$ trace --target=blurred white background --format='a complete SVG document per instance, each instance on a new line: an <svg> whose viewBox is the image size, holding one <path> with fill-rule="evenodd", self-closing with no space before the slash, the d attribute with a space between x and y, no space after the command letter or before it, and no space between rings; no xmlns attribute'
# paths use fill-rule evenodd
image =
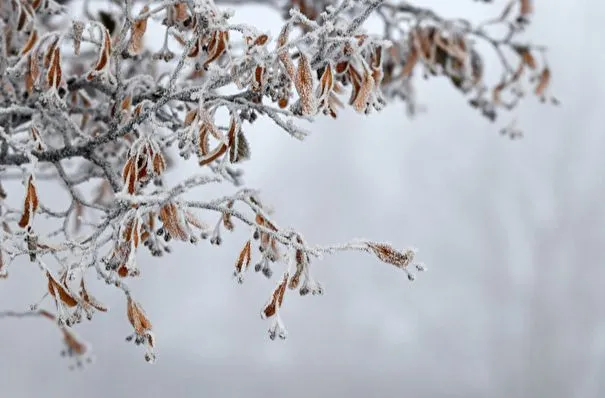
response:
<svg viewBox="0 0 605 398"><path fill-rule="evenodd" d="M4 319L0 323L0 397L161 397L172 396L403 397L605 397L605 333L603 241L605 237L605 133L602 114L605 107L604 38L605 4L598 0L536 1L536 14L527 38L549 45L555 95L563 101L559 109L528 98L514 115L503 115L497 126L484 121L443 78L419 84L419 100L428 106L427 112L410 121L402 104L393 104L379 114L364 118L347 110L335 121L322 118L312 125L312 137L300 144L263 119L247 130L253 157L245 166L247 186L259 188L264 199L273 205L281 225L297 227L311 243L334 243L360 237L389 241L399 247L415 246L429 270L411 284L402 272L362 254L339 254L314 264L314 271L326 290L324 297L286 296L282 314L290 335L286 341L270 342L259 312L275 282L252 273L241 287L232 280L233 261L247 233L240 226L222 247L173 245L174 253L160 261L142 256L143 277L130 284L153 322L159 346L159 362L152 367L144 362L142 350L123 341L131 329L126 318L124 296L111 289L96 289L98 297L112 307L110 312L78 327L79 333L93 345L97 362L83 371L70 372L60 355L60 333L45 321ZM23 263L10 269L11 277L0 282L0 309L23 309L40 297L45 281L32 264ZM477 20L497 14L501 8L476 4L472 1L419 0L447 16L468 16ZM279 30L279 18L274 12L261 6L236 9L236 21L263 21L263 29ZM498 128L516 115L526 134L522 140L511 141L498 135Z"/></svg>

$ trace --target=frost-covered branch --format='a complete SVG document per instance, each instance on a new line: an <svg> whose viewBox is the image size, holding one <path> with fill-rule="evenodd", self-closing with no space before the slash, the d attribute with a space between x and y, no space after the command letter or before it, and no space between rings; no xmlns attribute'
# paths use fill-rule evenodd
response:
<svg viewBox="0 0 605 398"><path fill-rule="evenodd" d="M133 332L129 339L146 347L145 359L155 360L155 340L150 322L127 281L144 273L136 258L142 249L157 257L170 253L173 244L221 244L226 233L239 226L251 232L234 258L234 278L241 283L251 267L269 278L277 268L281 278L260 315L271 319L270 338L287 336L279 312L286 292L297 289L301 295L322 293L322 286L312 278L311 267L324 256L344 251L363 251L403 271L411 281L425 266L415 261L415 249L396 250L392 245L361 239L329 246L309 244L295 229L282 226L254 189L245 187L242 166L252 155L247 133L259 118L265 117L290 136L302 140L310 133L297 123L327 116L336 118L345 106L363 115L403 102L411 114L416 110L415 74L447 78L484 115L493 120L499 111L513 109L521 99L523 78L528 70L537 96L546 100L550 76L544 47L517 42L517 34L527 28L533 9L529 0L511 0L499 17L474 25L463 19L449 20L432 11L404 1L372 0L258 0L254 2L284 14L281 32L266 32L252 25L231 23L232 11L224 6L245 4L239 0L108 1L103 11L92 13L86 0L82 20L71 19L61 1L11 0L0 3L0 181L22 180L24 189L7 192L0 186L0 276L6 277L16 259L26 258L37 265L48 287L43 300L28 312L0 312L0 318L39 315L55 321L63 332L69 354L80 360L87 349L75 336L72 327L107 308L95 300L85 286L87 278L97 276L125 296ZM484 82L484 56L476 46L482 42L493 49L502 67L501 81ZM60 209L51 208L41 180L56 182L71 198ZM187 162L198 163L200 174L174 182L165 172ZM231 185L234 193L223 197L191 200L193 190L205 192L214 184ZM145 44L151 27L162 36L162 47L154 53ZM367 31L365 22L375 14L384 26L380 32ZM507 32L502 38L491 35L489 27L502 24ZM53 228L45 233L38 223L39 215L46 215ZM51 310L39 310L50 301Z"/></svg>

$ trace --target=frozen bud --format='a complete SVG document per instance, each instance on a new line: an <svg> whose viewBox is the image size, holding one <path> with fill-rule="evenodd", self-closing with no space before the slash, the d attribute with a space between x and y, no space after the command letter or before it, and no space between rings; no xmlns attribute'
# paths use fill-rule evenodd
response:
<svg viewBox="0 0 605 398"><path fill-rule="evenodd" d="M408 280L410 281L414 281L415 279L415 275L411 273L408 273Z"/></svg>
<svg viewBox="0 0 605 398"><path fill-rule="evenodd" d="M422 263L418 263L415 265L416 269L420 272L422 272L426 271L426 268L424 264Z"/></svg>
<svg viewBox="0 0 605 398"><path fill-rule="evenodd" d="M150 363L151 364L155 363L156 359L156 358L155 354L149 352L145 354L145 358L146 362Z"/></svg>
<svg viewBox="0 0 605 398"><path fill-rule="evenodd" d="M261 271L262 265L261 263L257 263L254 267L255 272L257 272Z"/></svg>
<svg viewBox="0 0 605 398"><path fill-rule="evenodd" d="M271 278L273 271L267 266L262 269L262 271L263 275L268 278Z"/></svg>

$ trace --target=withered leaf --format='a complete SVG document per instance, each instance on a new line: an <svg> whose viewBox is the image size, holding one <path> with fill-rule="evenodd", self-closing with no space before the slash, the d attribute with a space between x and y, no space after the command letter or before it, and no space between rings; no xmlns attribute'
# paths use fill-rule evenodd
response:
<svg viewBox="0 0 605 398"><path fill-rule="evenodd" d="M248 240L240 252L236 263L235 268L237 273L241 273L247 270L251 261L251 242L252 241Z"/></svg>
<svg viewBox="0 0 605 398"><path fill-rule="evenodd" d="M203 64L203 68L207 69L208 65L219 58L226 50L228 45L229 37L228 32L224 31L218 31L213 34L210 45L208 47L208 58Z"/></svg>
<svg viewBox="0 0 605 398"><path fill-rule="evenodd" d="M232 231L234 230L234 226L231 215L229 212L224 212L222 216L223 225L228 231ZM227 209L232 209L234 202L230 200L227 204Z"/></svg>
<svg viewBox="0 0 605 398"><path fill-rule="evenodd" d="M136 187L136 177L137 179L136 166L135 161L133 157L130 157L123 168L122 172L122 176L123 180L126 185L127 191L130 194L134 194Z"/></svg>
<svg viewBox="0 0 605 398"><path fill-rule="evenodd" d="M291 289L295 289L299 286L300 278L306 265L306 256L301 249L297 249L295 253L296 265L296 269L295 273L290 280L288 286Z"/></svg>
<svg viewBox="0 0 605 398"><path fill-rule="evenodd" d="M159 152L154 154L152 162L153 162L153 170L156 175L159 175L163 173L166 168L166 163L163 154Z"/></svg>
<svg viewBox="0 0 605 398"><path fill-rule="evenodd" d="M324 99L329 96L332 90L334 83L332 68L329 63L325 68L320 80L320 90L318 94L318 99Z"/></svg>
<svg viewBox="0 0 605 398"><path fill-rule="evenodd" d="M179 216L179 211L177 207L174 203L169 203L160 208L159 216L165 228L170 234L173 237L182 241L185 241L189 239L189 235L184 227L181 222L181 218Z"/></svg>
<svg viewBox="0 0 605 398"><path fill-rule="evenodd" d="M144 18L136 21L131 29L131 35L128 47L128 51L130 55L136 55L140 53L143 47L143 37L146 31L147 25L147 21L148 17ZM149 11L149 6L145 5L139 14L139 15L143 15Z"/></svg>
<svg viewBox="0 0 605 398"><path fill-rule="evenodd" d="M88 348L86 344L80 340L70 328L63 326L61 327L64 337L64 342L68 348L71 352L77 355L83 355L87 352Z"/></svg>
<svg viewBox="0 0 605 398"><path fill-rule="evenodd" d="M414 252L411 250L406 250L402 252L398 251L391 246L383 243L378 243L368 242L367 245L381 261L394 265L399 268L404 268L408 266L413 260L414 256Z"/></svg>
<svg viewBox="0 0 605 398"><path fill-rule="evenodd" d="M48 290L51 296L56 299L60 299L63 303L69 307L75 307L78 303L77 299L72 296L68 289L64 286L51 275L50 272L47 272L48 284ZM56 297L56 292L59 297Z"/></svg>
<svg viewBox="0 0 605 398"><path fill-rule="evenodd" d="M39 204L37 192L35 186L33 182L33 176L30 175L28 181L26 190L26 194L23 207L23 213L21 218L18 224L21 228L26 228L31 223L31 219L38 208Z"/></svg>
<svg viewBox="0 0 605 398"><path fill-rule="evenodd" d="M80 295L83 300L91 306L96 309L102 312L107 312L108 308L103 304L99 302L96 298L91 295L90 295L85 286L84 278L81 279L80 290Z"/></svg>
<svg viewBox="0 0 605 398"><path fill-rule="evenodd" d="M551 75L550 69L548 67L544 68L539 77L537 86L536 86L535 90L535 94L538 96L544 96L545 92L548 87L550 83Z"/></svg>
<svg viewBox="0 0 605 398"><path fill-rule="evenodd" d="M92 80L97 72L100 72L106 69L109 65L109 61L111 56L112 48L111 40L111 36L108 30L104 28L103 32L104 40L99 52L98 60L93 69L87 76L87 80Z"/></svg>
<svg viewBox="0 0 605 398"><path fill-rule="evenodd" d="M527 16L533 12L533 1L531 0L519 0L520 2L520 15L523 16Z"/></svg>
<svg viewBox="0 0 605 398"><path fill-rule="evenodd" d="M128 295L127 304L127 316L137 335L142 336L144 335L152 329L152 325L150 321L141 306L136 302Z"/></svg>
<svg viewBox="0 0 605 398"><path fill-rule="evenodd" d="M280 283L276 287L267 303L264 307L261 313L262 318L266 319L274 316L281 306L283 301L284 296L289 275L288 272L285 272Z"/></svg>
<svg viewBox="0 0 605 398"><path fill-rule="evenodd" d="M335 69L337 74L342 74L347 72L349 66L349 62L347 61L343 61L336 64L336 68Z"/></svg>
<svg viewBox="0 0 605 398"><path fill-rule="evenodd" d="M308 58L302 53L300 53L295 82L295 87L299 95L302 109L302 115L311 115L315 113L315 105L314 98L312 94L313 86L313 78L310 64Z"/></svg>
<svg viewBox="0 0 605 398"><path fill-rule="evenodd" d="M402 70L401 75L404 79L411 75L412 72L418 62L419 57L419 53L415 46L410 51Z"/></svg>
<svg viewBox="0 0 605 398"><path fill-rule="evenodd" d="M356 97L352 105L354 109L358 112L364 112L369 104L369 99L371 95L374 88L374 80L370 74L366 71L363 78L362 82Z"/></svg>
<svg viewBox="0 0 605 398"><path fill-rule="evenodd" d="M237 163L241 162L250 158L250 150L248 141L243 132L241 130L237 133L236 138L235 145L231 146L229 155L231 163Z"/></svg>
<svg viewBox="0 0 605 398"><path fill-rule="evenodd" d="M27 54L33 47L36 43L38 39L38 33L36 29L33 29L30 34L27 41L19 54L23 55Z"/></svg>
<svg viewBox="0 0 605 398"><path fill-rule="evenodd" d="M196 117L197 115L197 110L193 109L195 110L188 111L185 116L184 121L184 125L186 126L190 126Z"/></svg>
<svg viewBox="0 0 605 398"><path fill-rule="evenodd" d="M524 63L532 70L536 68L537 64L530 50L527 46L518 46L514 48L516 49L515 50L519 55Z"/></svg>
<svg viewBox="0 0 605 398"><path fill-rule="evenodd" d="M199 162L201 166L208 164L215 160L226 152L228 147L224 142L220 142L211 152L209 149L209 134L216 136L219 134L215 131L215 126L209 121L205 121L200 128L199 143L199 147L201 155L201 158Z"/></svg>
<svg viewBox="0 0 605 398"><path fill-rule="evenodd" d="M210 229L209 225L198 219L194 214L187 210L184 210L183 212L186 220L188 223L194 226L199 229L204 231Z"/></svg>
<svg viewBox="0 0 605 398"><path fill-rule="evenodd" d="M268 40L268 36L265 34L260 34L255 40L253 44L255 45L259 45L261 46L266 44Z"/></svg>

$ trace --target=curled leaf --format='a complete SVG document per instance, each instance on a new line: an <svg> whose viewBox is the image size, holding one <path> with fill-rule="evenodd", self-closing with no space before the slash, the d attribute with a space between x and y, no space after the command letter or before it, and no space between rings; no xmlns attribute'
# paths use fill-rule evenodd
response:
<svg viewBox="0 0 605 398"><path fill-rule="evenodd" d="M236 274L241 274L247 270L251 261L251 243L249 239L240 252L236 262L235 269Z"/></svg>
<svg viewBox="0 0 605 398"><path fill-rule="evenodd" d="M61 329L63 333L64 338L64 342L66 346L68 351L71 355L75 355L80 356L85 355L88 350L88 345L79 338L72 329L64 326L62 326Z"/></svg>
<svg viewBox="0 0 605 398"><path fill-rule="evenodd" d="M128 46L128 51L130 55L136 55L140 53L143 47L143 37L146 31L147 25L147 21L148 17L145 17L136 21L131 29L131 35L130 40ZM146 5L141 11L139 15L143 15L149 11L149 7Z"/></svg>
<svg viewBox="0 0 605 398"><path fill-rule="evenodd" d="M18 224L21 228L25 228L30 225L34 214L38 208L39 204L37 192L35 186L33 182L33 176L30 176L27 183L26 194L23 207L23 211L22 216Z"/></svg>
<svg viewBox="0 0 605 398"><path fill-rule="evenodd" d="M27 54L34 46L37 43L38 39L38 33L36 29L33 29L30 34L27 41L19 54L23 55Z"/></svg>
<svg viewBox="0 0 605 398"><path fill-rule="evenodd" d="M276 287L267 303L264 307L261 313L262 318L265 319L269 318L275 315L281 306L283 301L284 296L289 275L287 272L285 272L280 283Z"/></svg>
<svg viewBox="0 0 605 398"><path fill-rule="evenodd" d="M399 268L406 268L413 260L416 253L412 250L408 249L401 252L395 249L391 246L387 244L379 243L368 242L367 245L380 260L386 263L391 264Z"/></svg>
<svg viewBox="0 0 605 398"><path fill-rule="evenodd" d="M67 287L58 281L47 271L48 285L48 290L51 296L56 299L60 299L63 303L69 307L75 307L78 303L77 299L68 291Z"/></svg>
<svg viewBox="0 0 605 398"><path fill-rule="evenodd" d="M141 306L128 295L127 304L127 316L137 335L144 336L148 332L152 331L152 325L150 321Z"/></svg>
<svg viewBox="0 0 605 398"><path fill-rule="evenodd" d="M550 83L551 78L551 74L550 70L547 66L546 68L544 68L539 77L537 87L536 85L535 91L535 95L543 97L545 93L545 92L548 87Z"/></svg>
<svg viewBox="0 0 605 398"><path fill-rule="evenodd" d="M94 297L88 292L85 286L84 278L82 278L80 286L80 295L83 300L91 306L96 309L102 312L107 312L108 308L103 304L101 303Z"/></svg>

